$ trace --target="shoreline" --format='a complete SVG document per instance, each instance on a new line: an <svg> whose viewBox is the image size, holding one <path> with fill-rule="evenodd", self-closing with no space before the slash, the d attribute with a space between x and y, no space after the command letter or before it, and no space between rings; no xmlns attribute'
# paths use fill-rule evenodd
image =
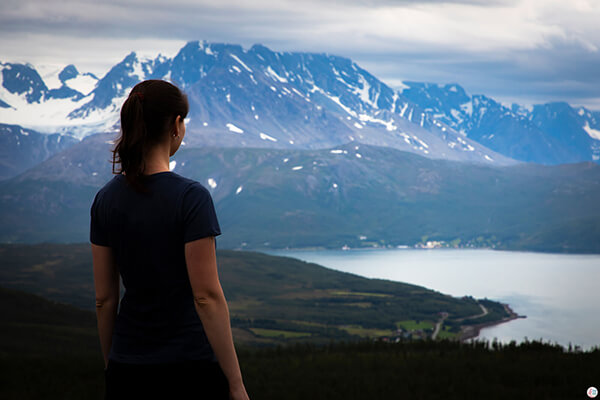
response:
<svg viewBox="0 0 600 400"><path fill-rule="evenodd" d="M458 339L460 342L464 342L467 340L476 338L479 336L481 329L501 324L520 318L526 318L526 315L519 315L511 309L507 303L501 303L506 311L509 315L508 317L504 317L502 320L496 321L487 322L479 324L465 326L461 326L461 331L459 334Z"/></svg>
<svg viewBox="0 0 600 400"><path fill-rule="evenodd" d="M350 252L359 251L404 250L489 250L499 252L524 253L532 253L556 255L571 255L594 256L600 255L600 253L586 252L576 252L528 249L518 248L497 248L483 246L479 247L416 247L406 245L406 247L390 246L391 247L383 246L374 247L370 246L341 248L339 247L322 247L320 246L308 247L265 248L261 247L257 248L246 248L242 247L228 248L223 249L237 251L247 251L260 252L268 254L284 252L296 252L300 253L304 252L327 251L339 251Z"/></svg>

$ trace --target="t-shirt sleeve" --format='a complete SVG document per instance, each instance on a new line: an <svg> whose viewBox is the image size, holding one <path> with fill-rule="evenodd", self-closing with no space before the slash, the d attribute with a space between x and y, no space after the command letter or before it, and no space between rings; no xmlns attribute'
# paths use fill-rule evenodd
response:
<svg viewBox="0 0 600 400"><path fill-rule="evenodd" d="M209 191L198 182L194 182L187 187L183 195L182 205L183 227L183 233L184 243L210 236L219 236L221 232L213 202Z"/></svg>
<svg viewBox="0 0 600 400"><path fill-rule="evenodd" d="M106 229L105 221L103 220L102 215L103 215L100 211L100 192L98 192L95 197L90 210L90 242L97 245L105 246L109 246L108 233Z"/></svg>

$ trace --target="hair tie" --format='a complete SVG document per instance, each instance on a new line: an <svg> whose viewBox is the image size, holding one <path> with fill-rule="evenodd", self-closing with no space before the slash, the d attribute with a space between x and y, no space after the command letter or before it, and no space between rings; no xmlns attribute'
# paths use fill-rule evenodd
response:
<svg viewBox="0 0 600 400"><path fill-rule="evenodd" d="M143 100L144 99L144 95L140 92L134 92L133 94L137 96L140 100Z"/></svg>

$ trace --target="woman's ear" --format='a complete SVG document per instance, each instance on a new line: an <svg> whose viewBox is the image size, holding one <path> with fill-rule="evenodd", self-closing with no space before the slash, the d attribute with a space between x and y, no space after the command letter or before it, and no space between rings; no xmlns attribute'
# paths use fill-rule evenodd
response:
<svg viewBox="0 0 600 400"><path fill-rule="evenodd" d="M177 115L175 121L173 129L173 136L177 137L178 136L180 135L181 131L181 124L183 120L182 119L180 115Z"/></svg>

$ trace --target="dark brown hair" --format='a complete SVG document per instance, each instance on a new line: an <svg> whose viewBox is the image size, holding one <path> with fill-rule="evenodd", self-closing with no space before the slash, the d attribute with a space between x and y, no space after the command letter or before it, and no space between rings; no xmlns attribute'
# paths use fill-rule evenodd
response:
<svg viewBox="0 0 600 400"><path fill-rule="evenodd" d="M186 118L189 108L187 97L178 87L166 81L160 80L146 80L135 85L121 108L121 136L117 139L112 160L113 174L125 173L126 180L136 191L145 193L149 192L143 184L145 167L145 158L152 147L168 139L169 134L177 116L180 116L182 120ZM121 169L115 172L115 164L121 164Z"/></svg>

